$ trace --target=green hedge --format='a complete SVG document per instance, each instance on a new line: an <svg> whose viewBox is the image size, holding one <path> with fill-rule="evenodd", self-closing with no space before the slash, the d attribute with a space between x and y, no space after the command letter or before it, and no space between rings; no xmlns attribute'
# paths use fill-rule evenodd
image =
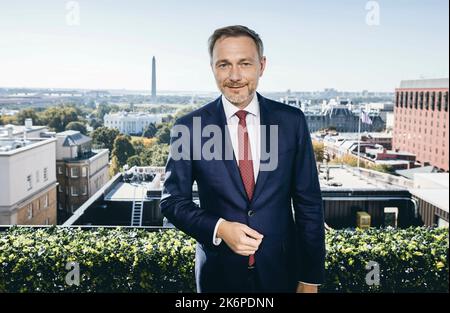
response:
<svg viewBox="0 0 450 313"><path fill-rule="evenodd" d="M177 230L168 230L156 232L128 229L108 229L82 230L74 228L53 228L41 229L14 227L0 234L0 292L191 292L195 292L194 269L195 241ZM326 281L320 289L324 292L448 292L448 228L431 229L427 228L412 228L404 230L384 229L327 231ZM378 262L380 271L380 285L370 285L366 284L366 276L369 271L365 268L368 261ZM72 268L66 269L67 262L78 262L80 266L80 286L66 284L66 277Z"/></svg>

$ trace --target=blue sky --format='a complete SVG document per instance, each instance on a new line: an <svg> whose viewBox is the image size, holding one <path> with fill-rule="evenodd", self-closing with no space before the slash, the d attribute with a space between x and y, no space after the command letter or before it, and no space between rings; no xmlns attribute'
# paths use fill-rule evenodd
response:
<svg viewBox="0 0 450 313"><path fill-rule="evenodd" d="M214 29L230 24L244 24L258 32L264 41L268 67L260 82L259 91L284 91L288 89L297 91L318 90L325 88L354 91L365 89L391 92L402 79L449 77L449 15L448 0L390 0L376 1L379 5L379 26L369 26L366 22L366 0L275 1L253 0L242 1L182 0L146 1L79 0L79 25L71 26L65 22L69 12L66 8L67 1L58 0L22 1L0 0L0 87L35 87L124 89L141 90L150 88L151 57L155 54L157 61L158 88L164 90L216 91L216 87L209 64L207 49L207 39Z"/></svg>

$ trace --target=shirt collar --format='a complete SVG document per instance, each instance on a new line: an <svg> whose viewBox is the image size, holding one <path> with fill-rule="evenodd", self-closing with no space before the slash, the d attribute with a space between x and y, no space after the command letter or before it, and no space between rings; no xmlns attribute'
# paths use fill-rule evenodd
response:
<svg viewBox="0 0 450 313"><path fill-rule="evenodd" d="M221 97L225 113L227 120L231 118L236 112L240 110L239 108L238 108L234 105L223 95ZM259 103L257 97L256 92L255 92L251 101L244 110L251 114L256 115L254 116L259 116L259 110L260 112Z"/></svg>

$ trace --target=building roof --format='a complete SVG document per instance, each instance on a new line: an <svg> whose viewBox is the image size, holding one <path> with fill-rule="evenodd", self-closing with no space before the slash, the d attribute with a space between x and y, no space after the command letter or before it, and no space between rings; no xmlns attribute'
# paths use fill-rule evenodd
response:
<svg viewBox="0 0 450 313"><path fill-rule="evenodd" d="M449 88L449 78L438 78L436 79L429 79L407 80L402 80L399 88Z"/></svg>
<svg viewBox="0 0 450 313"><path fill-rule="evenodd" d="M41 133L48 130L48 126L35 126L27 127L23 125L15 125L9 124L4 126L0 126L0 138L7 138L8 136L8 128L12 128L12 136L14 137L18 137L19 135L23 135L24 132L28 133L39 132L37 131L42 131Z"/></svg>
<svg viewBox="0 0 450 313"><path fill-rule="evenodd" d="M321 167L321 172L319 176L320 184L322 191L330 189L336 189L369 190L405 190L405 188L400 186L389 184L382 180L374 177L368 177L357 173L357 169L345 166L341 168L340 166L329 166L329 181L326 180L326 171L325 167Z"/></svg>
<svg viewBox="0 0 450 313"><path fill-rule="evenodd" d="M419 198L443 210L447 212L449 212L449 192L448 188L446 189L409 189L410 193Z"/></svg>
<svg viewBox="0 0 450 313"><path fill-rule="evenodd" d="M437 168L436 168L433 166L422 166L424 167L411 168L413 169L395 170L396 174L400 175L409 179L413 179L414 178L414 174L419 173L433 173L437 172Z"/></svg>
<svg viewBox="0 0 450 313"><path fill-rule="evenodd" d="M57 137L66 137L64 141L63 146L74 146L83 144L91 141L92 139L89 137L82 134L78 131L70 130L68 130L63 132L57 133Z"/></svg>

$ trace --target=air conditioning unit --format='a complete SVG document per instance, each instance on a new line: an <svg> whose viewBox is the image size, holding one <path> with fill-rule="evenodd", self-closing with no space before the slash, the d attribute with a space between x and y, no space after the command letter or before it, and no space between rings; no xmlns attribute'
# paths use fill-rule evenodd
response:
<svg viewBox="0 0 450 313"><path fill-rule="evenodd" d="M367 212L363 211L359 211L356 215L356 225L357 227L362 229L366 229L370 228L371 222L371 217Z"/></svg>

